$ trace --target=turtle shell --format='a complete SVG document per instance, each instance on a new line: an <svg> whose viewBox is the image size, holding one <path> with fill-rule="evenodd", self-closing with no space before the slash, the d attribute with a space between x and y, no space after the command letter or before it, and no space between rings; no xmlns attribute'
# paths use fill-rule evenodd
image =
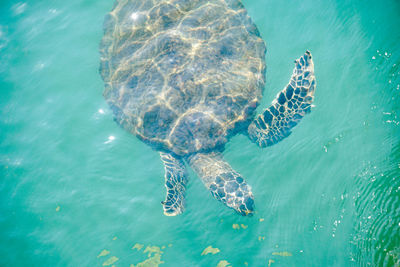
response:
<svg viewBox="0 0 400 267"><path fill-rule="evenodd" d="M184 155L200 151L209 151L226 143L227 139L246 125L253 116L256 107L261 98L265 80L265 44L261 38L258 30L239 0L120 0L115 3L113 10L106 16L104 24L104 36L100 45L101 59L100 71L105 84L104 96L113 111L116 121L124 128L159 150L171 151L178 155Z"/></svg>

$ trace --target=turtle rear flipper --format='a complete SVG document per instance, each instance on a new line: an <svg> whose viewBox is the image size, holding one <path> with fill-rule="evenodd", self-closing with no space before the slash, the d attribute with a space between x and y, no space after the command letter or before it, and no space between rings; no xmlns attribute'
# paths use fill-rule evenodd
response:
<svg viewBox="0 0 400 267"><path fill-rule="evenodd" d="M168 216L174 216L180 214L184 211L185 203L185 195L187 179L187 174L185 166L183 160L179 159L168 153L160 152L160 156L164 164L165 170L165 186L167 190L166 200L161 202L163 204L164 214Z"/></svg>
<svg viewBox="0 0 400 267"><path fill-rule="evenodd" d="M251 187L247 184L240 174L233 170L227 162L223 160L221 152L212 152L210 153L198 153L193 155L188 158L188 161L193 170L198 174L204 184L215 198L244 216L253 214L254 210L254 199L251 191Z"/></svg>
<svg viewBox="0 0 400 267"><path fill-rule="evenodd" d="M263 113L257 116L255 120L251 123L248 129L249 138L261 147L270 146L280 141L291 134L291 129L298 124L305 115L311 111L311 105L314 98L314 94L316 83L314 72L314 66L310 52L306 51L304 55L295 61L295 67L289 83L277 96L270 107L266 109Z"/></svg>

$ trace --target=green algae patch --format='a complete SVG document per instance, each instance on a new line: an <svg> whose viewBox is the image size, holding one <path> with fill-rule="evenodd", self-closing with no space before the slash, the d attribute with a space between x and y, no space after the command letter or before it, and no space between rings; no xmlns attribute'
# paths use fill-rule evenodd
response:
<svg viewBox="0 0 400 267"><path fill-rule="evenodd" d="M143 253L148 253L148 257L150 257L152 253L161 254L164 252L159 248L161 247L155 246L147 246L145 250L144 249Z"/></svg>
<svg viewBox="0 0 400 267"><path fill-rule="evenodd" d="M164 263L164 261L161 261L161 254L159 253L155 253L154 256L150 257L144 261L139 263L135 266L136 265L132 265L130 266L137 267L158 267L159 265Z"/></svg>
<svg viewBox="0 0 400 267"><path fill-rule="evenodd" d="M239 224L233 224L232 227L234 229L240 229L240 228Z"/></svg>
<svg viewBox="0 0 400 267"><path fill-rule="evenodd" d="M130 249L134 250L135 249L139 251L140 250L145 246L142 244L137 243Z"/></svg>
<svg viewBox="0 0 400 267"><path fill-rule="evenodd" d="M229 262L225 260L221 260L217 265L216 267L231 267L230 263Z"/></svg>
<svg viewBox="0 0 400 267"><path fill-rule="evenodd" d="M114 263L120 259L114 256L113 256L111 257L105 261L102 265L104 266L108 266L113 264Z"/></svg>
<svg viewBox="0 0 400 267"><path fill-rule="evenodd" d="M289 252L286 251L282 252L273 252L272 255L281 256L286 257L291 256L293 255Z"/></svg>
<svg viewBox="0 0 400 267"><path fill-rule="evenodd" d="M142 251L143 254L147 254L147 259L138 263L134 264L130 264L130 267L157 267L161 264L165 263L165 262L161 260L162 254L165 252L163 251L166 247L165 245L161 246L159 246L147 245L145 249L143 251L144 244L136 243L131 249L133 250ZM171 244L167 247L171 247L172 245Z"/></svg>
<svg viewBox="0 0 400 267"><path fill-rule="evenodd" d="M208 246L201 254L203 257L203 255L212 254L216 254L220 252L221 251L217 248L213 248L212 246Z"/></svg>
<svg viewBox="0 0 400 267"><path fill-rule="evenodd" d="M97 257L97 258L105 256L109 254L111 252L105 249L104 250L100 252L100 253Z"/></svg>
<svg viewBox="0 0 400 267"><path fill-rule="evenodd" d="M245 229L249 228L248 227L248 225L240 224L241 225L237 224L233 224L232 227L234 229L239 230L240 228Z"/></svg>

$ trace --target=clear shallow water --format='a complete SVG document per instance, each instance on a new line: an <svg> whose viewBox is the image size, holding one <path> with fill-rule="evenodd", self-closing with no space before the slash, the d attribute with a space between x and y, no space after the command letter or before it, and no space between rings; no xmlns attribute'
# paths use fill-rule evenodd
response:
<svg viewBox="0 0 400 267"><path fill-rule="evenodd" d="M98 73L98 44L102 35L103 16L112 8L112 1L72 1L0 2L0 266L100 266L117 258L114 266L127 266L148 260L147 246L158 246L163 253L151 252L150 258L160 254L164 266L215 266L223 259L235 266L315 266L400 266L400 252L400 119L400 46L400 4L396 1L362 3L358 1L244 1L245 5L267 43L267 85L260 109L267 106L288 81L294 60L309 48L313 53L318 84L313 112L304 119L289 138L274 146L263 150L258 148L243 136L235 136L226 147L225 156L234 168L242 174L253 187L257 212L252 218L240 217L215 200L192 172L187 197L187 210L183 215L173 218L163 216L160 201L164 199L163 168L158 154L116 125L102 97L103 84ZM217 254L200 255L209 245L220 250ZM145 245L141 250L131 248L137 243ZM111 253L99 257L104 249Z"/></svg>

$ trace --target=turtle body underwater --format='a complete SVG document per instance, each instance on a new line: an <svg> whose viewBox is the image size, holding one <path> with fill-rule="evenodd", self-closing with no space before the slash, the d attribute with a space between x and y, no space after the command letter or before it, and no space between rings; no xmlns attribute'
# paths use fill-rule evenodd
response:
<svg viewBox="0 0 400 267"><path fill-rule="evenodd" d="M273 145L290 135L292 129L311 110L316 84L312 57L309 51L296 60L293 73L287 86L280 92L270 106L257 116L256 109L262 97L266 76L265 54L266 47L256 26L252 21L240 0L118 0L110 13L105 16L104 33L100 46L101 61L100 72L105 84L104 96L112 111L116 122L122 127L159 152L165 171L166 200L162 202L165 215L172 216L183 213L185 205L185 191L188 175L185 166L190 166L215 198L244 216L254 213L254 199L251 188L242 176L223 159L224 146L232 136L240 133L248 136L250 140L262 148Z"/></svg>

